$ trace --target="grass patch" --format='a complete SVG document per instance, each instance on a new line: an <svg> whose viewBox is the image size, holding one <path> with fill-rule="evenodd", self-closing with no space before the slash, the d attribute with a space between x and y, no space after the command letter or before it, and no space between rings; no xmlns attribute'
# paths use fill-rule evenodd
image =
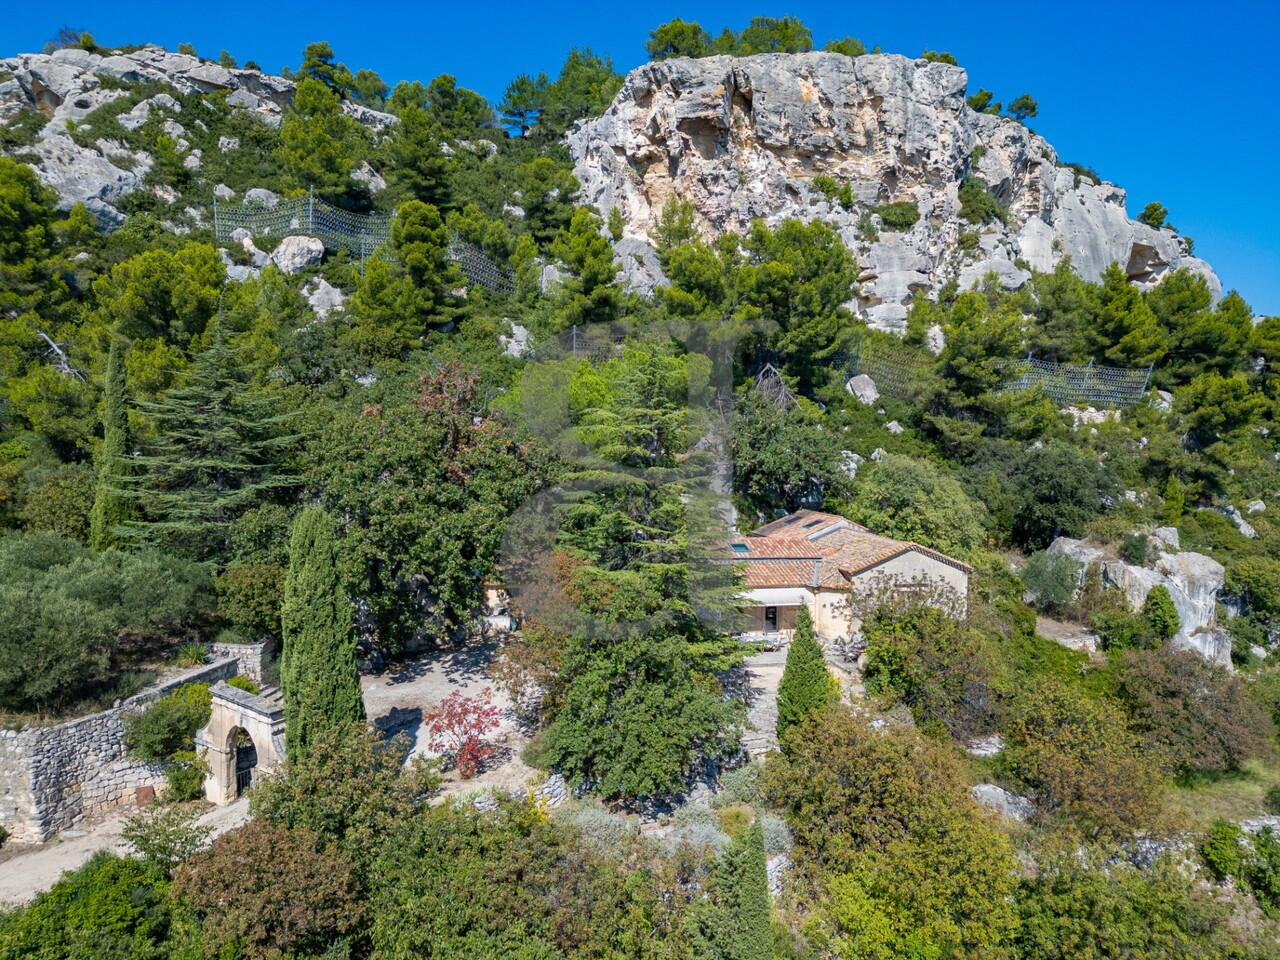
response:
<svg viewBox="0 0 1280 960"><path fill-rule="evenodd" d="M1207 828L1216 818L1237 821L1267 815L1264 799L1268 789L1280 786L1280 766L1263 760L1250 760L1237 772L1198 777L1177 783L1170 792L1168 805L1171 812L1192 828Z"/></svg>

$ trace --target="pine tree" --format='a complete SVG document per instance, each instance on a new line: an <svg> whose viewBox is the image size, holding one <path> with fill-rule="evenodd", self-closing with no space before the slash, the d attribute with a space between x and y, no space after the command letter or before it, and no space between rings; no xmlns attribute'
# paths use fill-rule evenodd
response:
<svg viewBox="0 0 1280 960"><path fill-rule="evenodd" d="M289 569L282 611L281 685L284 696L287 756L291 761L305 756L321 732L357 723L365 718L356 654L357 639L352 608L342 585L338 569L337 534L335 522L319 508L304 509L293 524Z"/></svg>
<svg viewBox="0 0 1280 960"><path fill-rule="evenodd" d="M126 458L128 447L128 423L125 392L126 388L122 338L115 337L110 347L104 392L103 441L97 453L97 484L94 503L90 515L90 545L97 550L104 550L118 543L117 528L134 518L136 514L131 498L120 489L121 478L127 477L129 466Z"/></svg>
<svg viewBox="0 0 1280 960"><path fill-rule="evenodd" d="M801 606L797 615L794 633L779 686L777 702L778 706L777 732L780 741L785 745L785 734L792 727L802 722L832 702L832 686L822 649L815 636L811 617L807 607Z"/></svg>
<svg viewBox="0 0 1280 960"><path fill-rule="evenodd" d="M281 469L279 460L298 437L285 432L290 415L277 413L270 398L247 387L249 365L242 348L229 346L219 332L211 345L195 358L180 383L157 401L139 406L155 426L156 438L146 455L134 458L139 473L122 484L141 504L146 518L126 524L136 540L164 542L199 558L217 557L228 549L230 524L246 510L262 501L271 492L297 483Z"/></svg>

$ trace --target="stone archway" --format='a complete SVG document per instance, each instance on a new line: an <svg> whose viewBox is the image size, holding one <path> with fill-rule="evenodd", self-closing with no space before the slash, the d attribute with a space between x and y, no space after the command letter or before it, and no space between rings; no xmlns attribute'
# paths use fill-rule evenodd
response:
<svg viewBox="0 0 1280 960"><path fill-rule="evenodd" d="M212 700L210 723L196 734L197 751L207 764L205 795L211 802L221 805L232 803L261 774L273 772L285 760L283 707L278 697L263 697L220 682L211 688Z"/></svg>

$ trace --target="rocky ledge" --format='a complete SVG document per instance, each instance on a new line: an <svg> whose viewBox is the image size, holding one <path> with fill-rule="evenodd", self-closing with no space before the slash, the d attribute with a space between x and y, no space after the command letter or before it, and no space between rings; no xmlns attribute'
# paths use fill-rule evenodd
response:
<svg viewBox="0 0 1280 960"><path fill-rule="evenodd" d="M1112 262L1119 262L1136 284L1153 285L1168 271L1184 266L1206 276L1216 296L1221 287L1209 264L1190 255L1189 243L1169 229L1155 229L1127 217L1124 190L1065 167L1050 144L1016 120L977 113L965 104L967 73L960 67L897 56L818 53L670 59L634 69L605 115L578 125L568 139L584 200L605 214L618 207L632 240L651 241L665 204L674 199L693 203L704 235L746 230L753 220L822 219L834 226L863 267L855 310L876 328L901 330L915 291L932 296L952 278L966 288L993 270L1011 290L1026 282L1029 269L1048 272L1067 255L1080 275L1093 280ZM974 226L960 219L959 187L968 175L982 178L1005 210L1005 220ZM874 207L897 201L915 202L921 218L900 233L886 228ZM851 188L849 209L828 197L814 181L825 176Z"/></svg>

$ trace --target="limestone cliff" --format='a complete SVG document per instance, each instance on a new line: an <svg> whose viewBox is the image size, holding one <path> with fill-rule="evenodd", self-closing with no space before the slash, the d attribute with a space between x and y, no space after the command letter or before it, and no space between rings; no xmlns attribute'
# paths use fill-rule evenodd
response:
<svg viewBox="0 0 1280 960"><path fill-rule="evenodd" d="M1208 263L1190 256L1185 239L1128 219L1123 189L1090 179L1061 164L1051 145L1015 120L977 113L965 104L967 76L963 68L893 55L847 56L819 53L670 59L634 69L604 116L581 124L568 136L583 199L605 213L617 206L632 240L650 240L666 203L673 198L693 202L704 234L745 230L757 217L773 225L786 218L823 219L835 227L862 267L856 311L876 328L901 330L915 290L932 296L951 278L966 288L992 270L1009 289L1029 279L1027 268L1048 272L1067 254L1080 275L1094 280L1109 263L1117 260L1136 284L1154 284L1168 271L1183 266L1205 275L1216 296L1221 287ZM969 174L983 179L1006 211L1006 221L974 226L960 219L959 186ZM872 207L896 201L915 201L922 216L903 233L884 229ZM854 202L849 210L829 200L813 181L821 175L850 186ZM979 231L978 245L960 243L962 233Z"/></svg>

